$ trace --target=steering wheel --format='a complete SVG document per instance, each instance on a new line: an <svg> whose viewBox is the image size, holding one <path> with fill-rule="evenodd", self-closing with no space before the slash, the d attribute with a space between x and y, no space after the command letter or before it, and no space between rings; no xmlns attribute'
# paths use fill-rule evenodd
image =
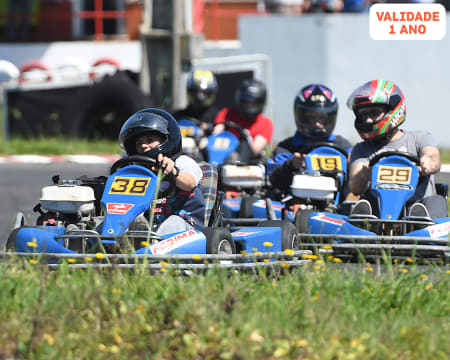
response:
<svg viewBox="0 0 450 360"><path fill-rule="evenodd" d="M160 166L159 162L152 158L146 156L140 155L131 155L133 156L128 156L120 159L115 162L111 167L110 171L110 175L114 173L119 169L126 166L131 165L140 165L149 169L153 167L159 168Z"/></svg>
<svg viewBox="0 0 450 360"><path fill-rule="evenodd" d="M112 165L110 171L110 175L111 175L121 168L130 165L139 165L144 167L150 169L154 167L158 169L161 168L161 164L156 160L152 158L146 156L140 155L130 155L132 156L125 157L118 160ZM167 197L171 196L175 192L176 186L176 178L171 174L165 176L163 181L168 183L167 189L159 191L158 198Z"/></svg>
<svg viewBox="0 0 450 360"><path fill-rule="evenodd" d="M318 148L319 147L329 147L334 149L340 152L346 157L348 156L348 152L344 149L336 145L335 143L331 142L316 142L316 143L308 145L303 151L304 154L308 153L314 149Z"/></svg>
<svg viewBox="0 0 450 360"><path fill-rule="evenodd" d="M239 134L239 138L240 140L245 139L247 139L247 135L248 136L244 129L242 127L236 123L231 121L227 121L224 123L226 131L227 130L233 129L236 130Z"/></svg>
<svg viewBox="0 0 450 360"><path fill-rule="evenodd" d="M420 165L420 158L417 156L406 152L395 150L389 150L391 151L381 152L369 157L369 166L373 166L375 164L381 159L386 157L395 155L404 157L411 161L417 165Z"/></svg>

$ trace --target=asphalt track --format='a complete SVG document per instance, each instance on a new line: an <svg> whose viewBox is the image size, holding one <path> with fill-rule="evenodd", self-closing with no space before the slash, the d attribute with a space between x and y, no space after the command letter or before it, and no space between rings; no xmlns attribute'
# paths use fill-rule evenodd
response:
<svg viewBox="0 0 450 360"><path fill-rule="evenodd" d="M65 179L75 179L82 175L93 176L108 175L111 162L105 163L89 164L66 162L53 162L46 164L20 163L0 163L0 238L3 239L8 236L14 223L16 213L20 211L24 213L28 224L34 224L36 220L37 216L32 210L35 205L39 202L40 192L42 187L52 184L51 177L58 174ZM437 182L442 182L450 184L450 172L441 172L437 177Z"/></svg>
<svg viewBox="0 0 450 360"><path fill-rule="evenodd" d="M63 179L75 179L82 175L93 176L107 175L109 170L110 164L78 164L66 162L61 163L39 164L6 163L0 164L0 234L1 240L8 236L14 223L15 215L19 211L24 213L28 224L34 225L37 216L32 210L35 205L39 202L41 188L52 184L51 176L59 174Z"/></svg>

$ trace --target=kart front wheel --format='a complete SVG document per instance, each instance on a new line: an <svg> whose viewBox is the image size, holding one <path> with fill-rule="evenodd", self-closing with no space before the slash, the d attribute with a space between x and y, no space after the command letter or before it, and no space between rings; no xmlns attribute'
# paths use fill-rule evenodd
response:
<svg viewBox="0 0 450 360"><path fill-rule="evenodd" d="M257 225L259 227L280 227L282 231L281 242L282 250L290 249L295 250L299 250L299 244L297 232L295 227L290 221L284 220L268 220L262 222Z"/></svg>
<svg viewBox="0 0 450 360"><path fill-rule="evenodd" d="M236 247L233 239L229 231L225 229L220 229L204 228L200 230L202 231L206 238L206 254L236 254Z"/></svg>
<svg viewBox="0 0 450 360"><path fill-rule="evenodd" d="M316 210L309 209L307 210L298 210L295 216L295 226L298 233L303 234L308 234L310 233L309 224L309 218L312 213L316 211Z"/></svg>

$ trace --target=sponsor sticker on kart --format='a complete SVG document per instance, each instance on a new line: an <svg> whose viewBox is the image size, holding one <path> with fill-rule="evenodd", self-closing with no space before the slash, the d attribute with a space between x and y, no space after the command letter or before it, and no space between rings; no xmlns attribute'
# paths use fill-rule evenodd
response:
<svg viewBox="0 0 450 360"><path fill-rule="evenodd" d="M244 236L252 234L257 234L263 231L256 231L246 232L242 231L240 232L235 232L234 231L233 236Z"/></svg>
<svg viewBox="0 0 450 360"><path fill-rule="evenodd" d="M107 213L112 214L120 214L122 215L127 213L134 205L134 204L114 203L107 203Z"/></svg>
<svg viewBox="0 0 450 360"><path fill-rule="evenodd" d="M150 246L150 249L153 254L165 254L170 252L182 246L194 241L199 240L203 237L203 234L193 230L189 230L179 234L175 235Z"/></svg>
<svg viewBox="0 0 450 360"><path fill-rule="evenodd" d="M310 218L312 219L321 221L329 223L340 226L341 226L346 222L343 220L339 219L328 216L327 215L326 213L320 213Z"/></svg>
<svg viewBox="0 0 450 360"><path fill-rule="evenodd" d="M266 208L266 201L264 200L258 200L254 203L254 207L255 206L262 208ZM283 209L284 207L284 205L272 204L272 207L275 209Z"/></svg>
<svg viewBox="0 0 450 360"><path fill-rule="evenodd" d="M149 184L150 184L151 178L142 178L128 177L116 176L113 182L109 191L109 194L132 195L144 195L147 189Z"/></svg>
<svg viewBox="0 0 450 360"><path fill-rule="evenodd" d="M438 224L427 227L427 229L431 237L439 237L448 235L448 234L450 231L450 222L444 222L446 223Z"/></svg>

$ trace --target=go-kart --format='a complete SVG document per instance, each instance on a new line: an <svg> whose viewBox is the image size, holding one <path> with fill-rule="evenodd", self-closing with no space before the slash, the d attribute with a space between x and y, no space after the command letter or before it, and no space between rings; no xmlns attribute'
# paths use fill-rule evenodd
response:
<svg viewBox="0 0 450 360"><path fill-rule="evenodd" d="M271 204L274 214L277 219L287 219L295 223L298 229L298 223L301 218L301 213L305 211L310 211L325 210L335 212L343 211L343 196L344 188L347 177L347 151L330 142L319 142L304 149L305 157L305 168L294 174L288 193L283 194L281 201L272 200ZM258 200L253 205L253 212L256 217L262 217L267 211L267 206L266 200ZM293 157L292 154L283 153L279 155L274 162L268 162L267 167L270 173L276 166Z"/></svg>
<svg viewBox="0 0 450 360"><path fill-rule="evenodd" d="M200 164L204 174L208 173L209 178L201 184L205 197L212 201L212 206L207 206L204 228L162 235L157 235L153 228L147 231L133 228L136 218L152 208L152 204L172 195L175 182L173 177L167 175L162 183L150 168L160 166L155 160L141 155L135 155L120 159L112 165L109 177L88 178L82 177L76 180L62 180L57 176L53 177L54 184L42 188L40 201L34 210L40 213L36 226L26 226L24 216L19 216L18 227L12 231L3 247L10 251L31 254L94 254L98 253L111 254L130 253L134 255L216 254L229 256L241 252L251 254L257 252L275 254L284 250L298 248L297 235L292 224L282 221L266 221L254 227L239 229L231 233L221 225L221 196L216 196L215 187L211 182L218 181L210 174L217 174L214 167L207 163ZM215 189L212 194L204 189Z"/></svg>
<svg viewBox="0 0 450 360"><path fill-rule="evenodd" d="M180 130L182 137L182 151L197 161L201 161L205 159L203 152L207 142L207 138L205 132L200 126L201 123L198 119L190 117L183 117L177 120Z"/></svg>
<svg viewBox="0 0 450 360"><path fill-rule="evenodd" d="M299 212L296 220L303 247L313 247L320 243L331 246L334 253L352 259L362 254L369 258L379 256L381 248L390 252L392 257L424 257L436 259L448 258L450 251L448 244L448 238L450 230L450 217L432 219L427 216L413 216L407 213L408 200L412 199L417 188L418 183L425 178L420 178L417 164L421 163L418 157L407 153L396 151L389 151L376 154L371 158L369 163L372 168L370 193L377 199L378 205L373 214L360 214L353 212L348 215L322 211L306 210ZM437 184L437 192L446 197L448 192L448 187L443 184Z"/></svg>
<svg viewBox="0 0 450 360"><path fill-rule="evenodd" d="M210 163L218 167L219 175L219 190L224 192L224 200L223 205L224 217L229 219L236 218L253 218L253 202L264 197L266 184L265 167L261 159L255 159L255 158L247 140L248 136L244 130L237 124L233 122L226 122L224 131L209 137L206 149L207 157ZM237 136L229 130L234 129L240 136Z"/></svg>

